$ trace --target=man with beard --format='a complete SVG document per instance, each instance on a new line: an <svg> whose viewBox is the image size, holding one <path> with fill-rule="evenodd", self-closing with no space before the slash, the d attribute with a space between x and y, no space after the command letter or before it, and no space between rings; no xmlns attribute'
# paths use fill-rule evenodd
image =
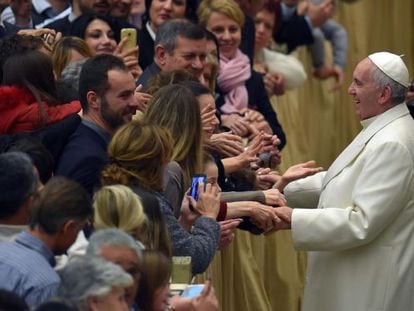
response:
<svg viewBox="0 0 414 311"><path fill-rule="evenodd" d="M79 94L83 111L82 122L69 139L58 162L56 169L56 174L65 176L80 183L92 197L94 187L99 184L100 172L108 161L106 149L111 136L118 127L131 120L137 109L137 102L134 97L135 89L134 79L125 66L122 60L112 55L99 55L88 60L84 65L80 74L79 87Z"/></svg>
<svg viewBox="0 0 414 311"><path fill-rule="evenodd" d="M206 31L200 26L186 20L177 20L166 21L162 26L160 26L157 32L154 44L155 48L154 55L154 60L152 64L148 66L138 80L137 85L142 84L145 89L150 78L161 72L169 72L180 69L185 70L196 77L202 80L202 74L205 64L206 52L207 46Z"/></svg>

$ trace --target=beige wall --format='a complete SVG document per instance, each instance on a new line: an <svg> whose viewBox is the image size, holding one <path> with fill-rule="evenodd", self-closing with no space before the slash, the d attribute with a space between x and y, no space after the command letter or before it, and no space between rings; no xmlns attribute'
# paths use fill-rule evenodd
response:
<svg viewBox="0 0 414 311"><path fill-rule="evenodd" d="M349 55L345 86L338 93L329 93L328 89L333 85L332 81L321 82L311 79L299 89L273 101L281 121L287 133L288 144L283 153L282 169L300 161L314 159L327 168L336 157L359 131L360 125L354 114L353 104L346 92L352 76L352 70L358 61L375 51L386 50L399 54L406 54L405 59L413 78L414 68L414 0L360 0L353 4L347 4L340 2L337 16L337 20L347 28L349 35ZM221 310L232 311L294 311L299 310L305 267L304 253L298 253L293 250L290 238L290 231L277 233L267 237L250 235L244 232L237 232L236 240L228 249L217 257L211 268L214 283L222 306ZM298 52L310 72L308 51L304 48Z"/></svg>

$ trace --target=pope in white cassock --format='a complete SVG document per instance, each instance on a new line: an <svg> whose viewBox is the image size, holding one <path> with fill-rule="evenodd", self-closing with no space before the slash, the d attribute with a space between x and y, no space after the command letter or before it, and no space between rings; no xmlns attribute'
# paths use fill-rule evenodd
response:
<svg viewBox="0 0 414 311"><path fill-rule="evenodd" d="M367 57L356 66L348 92L355 104L355 110L361 121L363 128L354 140L339 156L327 171L288 184L284 190L289 206L277 208L279 217L291 226L293 241L296 249L309 251L307 277L302 311L405 311L414 310L414 122L404 102L409 80L407 67L399 56L386 52L378 52Z"/></svg>

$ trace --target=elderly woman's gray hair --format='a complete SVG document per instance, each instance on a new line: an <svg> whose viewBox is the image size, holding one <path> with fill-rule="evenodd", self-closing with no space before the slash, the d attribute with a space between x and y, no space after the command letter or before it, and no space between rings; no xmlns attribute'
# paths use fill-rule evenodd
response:
<svg viewBox="0 0 414 311"><path fill-rule="evenodd" d="M79 310L88 310L88 298L93 297L102 298L109 294L114 287L127 287L131 285L133 281L131 276L127 273L119 266L96 256L81 256L72 258L67 264L59 273L61 279L61 283L58 290L58 295L76 305Z"/></svg>
<svg viewBox="0 0 414 311"><path fill-rule="evenodd" d="M142 250L144 250L144 245L130 236L126 233L118 229L114 228L107 228L95 231L91 237L90 237L88 246L86 250L86 254L100 256L102 248L106 246L125 246L135 251L140 261L142 258Z"/></svg>

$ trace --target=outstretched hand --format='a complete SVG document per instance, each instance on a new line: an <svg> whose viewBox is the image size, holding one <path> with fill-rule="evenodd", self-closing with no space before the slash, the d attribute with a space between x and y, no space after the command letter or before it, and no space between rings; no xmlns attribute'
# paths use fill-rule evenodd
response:
<svg viewBox="0 0 414 311"><path fill-rule="evenodd" d="M241 137L230 132L222 132L224 133L213 134L210 138L206 143L208 147L220 153L224 157L232 157L240 155L244 150L242 145L242 141Z"/></svg>
<svg viewBox="0 0 414 311"><path fill-rule="evenodd" d="M230 245L234 239L235 238L234 231L240 224L242 221L242 219L238 218L234 219L232 219L226 220L219 222L221 234L220 237L219 249L221 250L224 249Z"/></svg>
<svg viewBox="0 0 414 311"><path fill-rule="evenodd" d="M315 169L316 162L312 160L307 162L297 164L290 167L289 167L279 180L278 180L274 186L274 188L275 188L279 189L282 193L286 185L295 180L303 178L309 176L313 175L322 171L324 169L321 167L316 167Z"/></svg>

